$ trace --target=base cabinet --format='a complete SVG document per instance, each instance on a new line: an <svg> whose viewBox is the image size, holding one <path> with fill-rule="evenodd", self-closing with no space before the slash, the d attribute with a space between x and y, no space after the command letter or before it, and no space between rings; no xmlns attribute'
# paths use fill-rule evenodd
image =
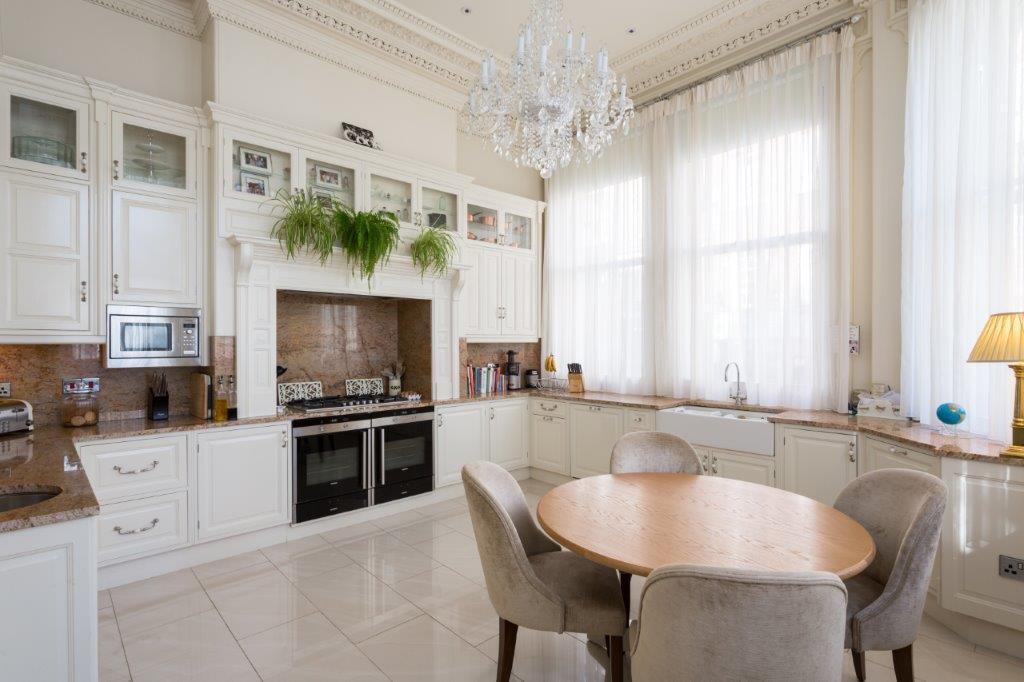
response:
<svg viewBox="0 0 1024 682"><path fill-rule="evenodd" d="M461 483L461 468L472 461L491 461L510 470L527 466L529 462L528 439L528 400L510 398L484 402L476 402L439 408L435 412L435 482L438 487Z"/></svg>
<svg viewBox="0 0 1024 682"><path fill-rule="evenodd" d="M489 450L489 460L508 469L516 469L528 465L528 456L527 435L528 431L527 412L527 400L508 400L495 402L490 405Z"/></svg>
<svg viewBox="0 0 1024 682"><path fill-rule="evenodd" d="M536 468L566 476L570 474L568 439L568 427L565 418L548 415L532 414L531 421L530 465Z"/></svg>
<svg viewBox="0 0 1024 682"><path fill-rule="evenodd" d="M715 449L711 453L711 475L769 486L775 486L775 462L773 457Z"/></svg>
<svg viewBox="0 0 1024 682"><path fill-rule="evenodd" d="M595 405L572 404L569 408L569 441L571 476L578 478L586 476L609 474L610 470L610 461L612 448L624 431L624 417L622 409Z"/></svg>
<svg viewBox="0 0 1024 682"><path fill-rule="evenodd" d="M197 500L197 541L202 542L287 523L291 520L289 496L290 483L290 454L288 429L286 425L275 424L267 426L247 427L223 431L215 429L197 434L196 496Z"/></svg>
<svg viewBox="0 0 1024 682"><path fill-rule="evenodd" d="M806 496L831 506L842 489L857 476L857 436L853 434L784 427L782 431L781 467L780 486L786 490Z"/></svg>

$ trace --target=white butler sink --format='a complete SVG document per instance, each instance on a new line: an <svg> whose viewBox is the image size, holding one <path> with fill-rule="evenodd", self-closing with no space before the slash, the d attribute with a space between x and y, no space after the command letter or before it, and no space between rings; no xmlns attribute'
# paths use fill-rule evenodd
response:
<svg viewBox="0 0 1024 682"><path fill-rule="evenodd" d="M766 419L772 414L760 412L684 406L657 411L656 428L660 431L674 434L695 445L772 456L774 452L774 425Z"/></svg>

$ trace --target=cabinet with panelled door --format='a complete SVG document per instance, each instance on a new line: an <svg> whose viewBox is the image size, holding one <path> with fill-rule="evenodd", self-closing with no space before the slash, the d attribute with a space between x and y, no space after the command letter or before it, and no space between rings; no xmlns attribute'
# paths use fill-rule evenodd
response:
<svg viewBox="0 0 1024 682"><path fill-rule="evenodd" d="M571 475L576 478L587 476L608 474L610 470L611 451L615 443L624 431L624 412L623 408L586 404L569 404L569 442Z"/></svg>
<svg viewBox="0 0 1024 682"><path fill-rule="evenodd" d="M91 103L83 84L43 74L33 74L26 68L7 65L5 71L8 77L0 80L0 163L8 167L88 183L92 170L90 140Z"/></svg>
<svg viewBox="0 0 1024 682"><path fill-rule="evenodd" d="M496 400L476 402L438 407L435 412L435 482L438 487L461 483L461 470L464 465L477 460L491 461L510 470L522 468L529 463L528 426L528 401L524 398L508 398Z"/></svg>
<svg viewBox="0 0 1024 682"><path fill-rule="evenodd" d="M781 447L778 465L779 486L786 490L806 496L831 506L839 492L857 476L857 437L855 433L834 432L816 429L778 426L777 443L781 436Z"/></svg>
<svg viewBox="0 0 1024 682"><path fill-rule="evenodd" d="M538 338L539 320L539 276L536 256L529 253L524 254L493 248L468 245L463 250L465 261L470 267L461 305L464 336L470 341L534 341Z"/></svg>

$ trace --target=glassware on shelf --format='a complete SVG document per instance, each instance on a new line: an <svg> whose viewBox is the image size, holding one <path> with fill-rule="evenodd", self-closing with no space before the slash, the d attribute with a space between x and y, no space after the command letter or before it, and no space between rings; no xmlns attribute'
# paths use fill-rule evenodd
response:
<svg viewBox="0 0 1024 682"><path fill-rule="evenodd" d="M424 186L421 191L421 206L424 226L453 230L457 230L457 221L456 214L458 203L457 196L452 193L432 189Z"/></svg>
<svg viewBox="0 0 1024 682"><path fill-rule="evenodd" d="M532 245L532 219L511 213L506 213L506 229L503 242L504 244L518 248L529 249Z"/></svg>
<svg viewBox="0 0 1024 682"><path fill-rule="evenodd" d="M383 176L373 174L370 179L371 183L371 204L378 210L395 214L400 222L411 222L412 216L412 185L407 182L396 180Z"/></svg>
<svg viewBox="0 0 1024 682"><path fill-rule="evenodd" d="M467 208L467 239L495 244L500 243L498 225L498 214L496 210L471 204Z"/></svg>
<svg viewBox="0 0 1024 682"><path fill-rule="evenodd" d="M10 145L12 157L30 162L73 169L76 163L77 129L77 114L74 110L17 96L10 96Z"/></svg>
<svg viewBox="0 0 1024 682"><path fill-rule="evenodd" d="M130 181L182 189L186 189L187 142L186 137L125 123L123 127L123 153L125 157L125 179Z"/></svg>

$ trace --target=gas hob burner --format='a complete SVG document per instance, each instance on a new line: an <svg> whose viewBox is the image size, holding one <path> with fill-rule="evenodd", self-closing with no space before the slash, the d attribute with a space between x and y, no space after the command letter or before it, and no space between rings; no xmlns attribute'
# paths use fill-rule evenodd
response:
<svg viewBox="0 0 1024 682"><path fill-rule="evenodd" d="M359 395L345 396L338 395L312 399L294 402L290 405L308 413L314 413L379 404L405 402L405 398L379 395Z"/></svg>

